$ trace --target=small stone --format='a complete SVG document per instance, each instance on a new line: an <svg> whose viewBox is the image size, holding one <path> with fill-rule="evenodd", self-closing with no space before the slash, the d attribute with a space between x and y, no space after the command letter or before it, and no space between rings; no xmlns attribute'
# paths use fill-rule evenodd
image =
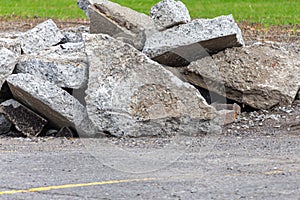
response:
<svg viewBox="0 0 300 200"><path fill-rule="evenodd" d="M191 21L191 16L190 18L189 12L185 5L181 1L169 0L163 0L152 7L150 12L150 16L154 21L159 30L163 30L180 24L187 23Z"/></svg>
<svg viewBox="0 0 300 200"><path fill-rule="evenodd" d="M56 137L63 137L70 138L74 137L74 133L73 132L69 127L63 127L63 129L62 127L56 135Z"/></svg>
<svg viewBox="0 0 300 200"><path fill-rule="evenodd" d="M45 134L46 137L55 136L58 132L59 131L55 129L52 129L48 130Z"/></svg>
<svg viewBox="0 0 300 200"><path fill-rule="evenodd" d="M47 120L35 113L31 110L16 101L11 99L1 103L0 108L3 113L10 122L14 124L15 128L22 133L27 136L38 136L41 132L44 127L47 123Z"/></svg>
<svg viewBox="0 0 300 200"><path fill-rule="evenodd" d="M233 123L235 120L235 111L231 110L220 110L219 112L218 110L219 120L219 124L223 126L226 125Z"/></svg>

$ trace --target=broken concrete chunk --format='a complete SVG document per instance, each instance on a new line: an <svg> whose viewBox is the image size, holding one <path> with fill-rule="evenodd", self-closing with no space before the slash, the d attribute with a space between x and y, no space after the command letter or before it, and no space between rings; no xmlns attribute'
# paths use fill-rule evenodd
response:
<svg viewBox="0 0 300 200"><path fill-rule="evenodd" d="M10 130L12 125L10 121L7 120L5 116L1 113L2 112L0 107L0 136L1 135L8 133Z"/></svg>
<svg viewBox="0 0 300 200"><path fill-rule="evenodd" d="M16 73L28 73L33 75L36 77L46 80L59 86L59 87L75 89L83 88L86 84L87 80L87 67L86 60L82 60L86 58L86 57L83 53L79 52L67 53L60 54L59 52L51 52L47 51L44 53L40 53L43 55L24 55L19 58L18 64L16 68Z"/></svg>
<svg viewBox="0 0 300 200"><path fill-rule="evenodd" d="M212 19L198 19L194 20L189 23L180 25L154 34L149 38L147 38L143 52L144 53L157 62L170 66L183 66L187 65L191 62L199 59L227 48L234 47L243 46L244 42L242 36L241 31L233 19L232 14L227 16L222 16Z"/></svg>
<svg viewBox="0 0 300 200"><path fill-rule="evenodd" d="M1 103L0 108L3 113L10 122L14 124L15 128L22 133L27 136L38 136L41 132L43 128L47 123L47 120L35 113L18 102L14 100L11 99Z"/></svg>
<svg viewBox="0 0 300 200"><path fill-rule="evenodd" d="M2 47L1 49L0 47L0 89L8 76L12 73L14 69L16 64L17 64L17 55L13 52L7 49Z"/></svg>
<svg viewBox="0 0 300 200"><path fill-rule="evenodd" d="M96 34L98 33L102 33L107 34L125 42L130 44L136 48L140 50L142 50L144 46L145 40L145 33L141 30L136 29L131 31L130 31L114 22L102 14L93 6L89 7L90 25L90 33Z"/></svg>
<svg viewBox="0 0 300 200"><path fill-rule="evenodd" d="M33 76L29 74L25 74L19 73L20 74L15 74L8 77L7 81L14 97L23 103L42 116L49 120L55 127L60 128L67 126L77 130L79 135L83 137L91 137L95 136L96 132L93 126L92 127L86 111L85 107L80 104L77 100L68 93L55 85L49 82Z"/></svg>
<svg viewBox="0 0 300 200"><path fill-rule="evenodd" d="M186 6L181 1L169 0L163 0L152 7L150 12L150 16L154 21L155 25L157 26L159 30L163 30L180 24L187 23L191 21L191 16L190 18L189 12Z"/></svg>
<svg viewBox="0 0 300 200"><path fill-rule="evenodd" d="M147 36L150 36L156 29L154 24L151 18L144 14L138 12L126 7L124 7L116 3L105 0L96 0L94 1L89 1L90 5L88 9L90 21L90 33L96 34L99 33L107 34L113 37L121 40L132 45L137 49L142 50Z"/></svg>
<svg viewBox="0 0 300 200"><path fill-rule="evenodd" d="M223 126L231 124L237 119L237 116L234 110L219 110L221 111L217 111L219 118L219 125Z"/></svg>
<svg viewBox="0 0 300 200"><path fill-rule="evenodd" d="M21 46L23 53L28 54L36 53L36 52L40 51L57 44L64 38L64 36L53 21L54 20L50 19L38 25L34 28L26 32L20 36Z"/></svg>
<svg viewBox="0 0 300 200"><path fill-rule="evenodd" d="M188 81L203 88L208 89L206 83L208 80L213 82L217 85L220 84L225 86L226 92L226 97L258 109L267 109L279 104L282 105L290 105L295 98L299 90L300 86L299 78L300 74L300 59L298 54L274 48L270 45L265 44L263 45L254 45L243 48L237 48L227 49L224 51L212 56L212 59L207 57L191 63L185 70L183 74ZM218 88L209 88L209 89L219 93Z"/></svg>
<svg viewBox="0 0 300 200"><path fill-rule="evenodd" d="M165 135L175 133L197 134L203 132L210 132L212 127L211 120L216 116L215 109L207 104L205 100L193 86L180 80L167 70L157 63L151 60L143 54L131 46L106 35L98 34L100 35L85 35L86 47L89 62L89 79L86 99L88 114L93 123L101 130L109 133L115 136L142 136Z"/></svg>
<svg viewBox="0 0 300 200"><path fill-rule="evenodd" d="M215 108L216 108L218 115L218 119L219 125L224 126L233 123L236 119L237 121L238 117L241 113L241 107L237 104L236 103L232 104L224 104L212 103L214 104L210 104Z"/></svg>

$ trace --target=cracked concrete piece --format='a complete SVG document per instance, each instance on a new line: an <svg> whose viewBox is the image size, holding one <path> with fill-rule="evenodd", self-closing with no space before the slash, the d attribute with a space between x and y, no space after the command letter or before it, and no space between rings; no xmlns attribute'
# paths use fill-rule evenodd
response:
<svg viewBox="0 0 300 200"><path fill-rule="evenodd" d="M181 1L169 0L163 0L152 7L150 11L150 16L154 21L155 25L157 26L159 30L163 30L172 27L176 25L187 23L191 21L191 16L190 18L189 12L186 6Z"/></svg>
<svg viewBox="0 0 300 200"><path fill-rule="evenodd" d="M0 47L0 89L8 76L12 73L14 69L16 64L17 64L17 55L13 52L7 49L2 47L1 49Z"/></svg>
<svg viewBox="0 0 300 200"><path fill-rule="evenodd" d="M299 75L300 77L300 59L299 54L286 51L271 45L266 44L254 45L241 48L237 48L227 49L211 57L207 57L191 63L182 73L187 80L195 85L205 88L209 85L221 85L225 86L226 92L226 97L248 105L254 108L261 109L268 109L277 105L290 105L294 100L299 90L300 86ZM219 91L217 87L211 87L210 90L218 93Z"/></svg>
<svg viewBox="0 0 300 200"><path fill-rule="evenodd" d="M79 6L89 12L88 13L90 20L90 33L96 34L99 33L107 34L124 42L128 43L132 45L137 49L142 50L147 37L149 37L154 32L156 32L156 29L153 20L148 16L144 14L110 1L104 0L81 0L77 5L88 5L88 7L84 6Z"/></svg>
<svg viewBox="0 0 300 200"><path fill-rule="evenodd" d="M78 89L82 88L86 85L87 81L87 66L86 55L72 45L68 51L68 45L64 44L65 45L60 45L47 51L40 52L39 55L24 55L19 58L18 64L16 68L16 73L28 73L34 75L34 76L48 81L54 83L60 87L65 88ZM83 49L83 45L82 42L80 46L78 43L78 47Z"/></svg>
<svg viewBox="0 0 300 200"><path fill-rule="evenodd" d="M12 99L10 99L0 104L0 109L10 122L14 125L16 129L24 134L24 135L29 136L38 136L41 132L44 127L47 123L47 120L32 111L18 102Z"/></svg>
<svg viewBox="0 0 300 200"><path fill-rule="evenodd" d="M23 52L23 53L28 54L36 53L36 52L40 51L57 44L64 38L64 36L58 28L52 19L50 19L46 21L37 25L37 26L30 30L22 34L19 38L19 39L21 43L21 48Z"/></svg>
<svg viewBox="0 0 300 200"><path fill-rule="evenodd" d="M77 131L81 137L93 137L97 134L96 130L92 125L87 115L86 108L80 104L78 100L73 97L68 93L54 84L33 76L29 74L24 74L20 73L18 74L14 74L9 76L7 80L8 83L14 98L23 103L40 115L46 118L58 129L64 127L70 127Z"/></svg>
<svg viewBox="0 0 300 200"><path fill-rule="evenodd" d="M154 33L151 37L147 38L143 51L148 56L159 63L171 66L185 66L192 62L208 55L222 50L227 48L234 47L243 46L244 44L241 31L235 22L232 15L222 16L212 19L198 19L194 20L189 23L180 25L161 32Z"/></svg>
<svg viewBox="0 0 300 200"><path fill-rule="evenodd" d="M216 116L215 109L207 104L196 88L189 84L181 81L170 72L131 46L115 39L107 35L100 34L96 35L84 35L86 43L86 52L88 56L89 64L89 78L86 100L88 114L93 123L101 130L109 133L115 136L142 136L165 135L177 133L194 134L213 131L211 130L216 127L210 121Z"/></svg>

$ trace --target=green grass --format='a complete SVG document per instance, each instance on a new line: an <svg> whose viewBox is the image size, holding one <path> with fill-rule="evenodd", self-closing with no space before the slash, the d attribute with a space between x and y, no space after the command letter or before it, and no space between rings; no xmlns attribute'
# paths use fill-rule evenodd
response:
<svg viewBox="0 0 300 200"><path fill-rule="evenodd" d="M16 18L20 17L23 18L27 17L31 18L38 17L45 18L66 19L85 18L84 13L77 6L77 0L0 0L0 16L4 16L10 18Z"/></svg>
<svg viewBox="0 0 300 200"><path fill-rule="evenodd" d="M237 21L246 21L260 23L266 25L296 25L300 24L300 4L299 0L222 0L182 0L187 6L191 14L192 18L210 18L222 15L233 14L233 15ZM41 17L65 19L74 18L83 18L85 17L82 11L77 7L76 0L0 0L0 16ZM112 0L114 1L144 13L149 14L149 8L160 0Z"/></svg>

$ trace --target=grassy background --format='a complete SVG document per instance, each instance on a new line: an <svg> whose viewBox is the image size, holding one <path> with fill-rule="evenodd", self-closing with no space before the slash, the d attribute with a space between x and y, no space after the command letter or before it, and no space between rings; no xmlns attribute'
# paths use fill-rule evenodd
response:
<svg viewBox="0 0 300 200"><path fill-rule="evenodd" d="M296 25L300 24L300 4L299 0L208 0L182 0L187 6L193 18L212 18L220 15L233 14L236 20L240 22L244 21L260 23L266 25ZM7 18L15 19L29 17L29 18L36 17L63 19L85 18L84 13L77 7L76 0L0 0L0 16L4 16ZM112 0L114 1L144 13L149 14L149 8L160 0Z"/></svg>

